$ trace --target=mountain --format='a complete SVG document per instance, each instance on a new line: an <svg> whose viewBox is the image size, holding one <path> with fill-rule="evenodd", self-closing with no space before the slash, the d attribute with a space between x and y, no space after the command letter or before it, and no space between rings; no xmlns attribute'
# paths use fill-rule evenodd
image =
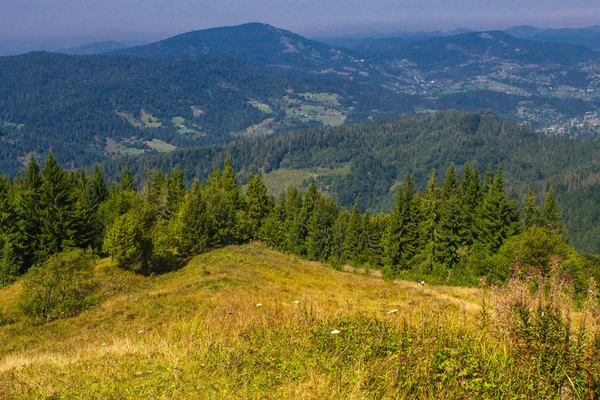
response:
<svg viewBox="0 0 600 400"><path fill-rule="evenodd" d="M182 59L146 59L127 56L73 56L51 53L32 53L21 56L0 58L0 75L4 78L0 84L0 170L13 176L20 169L30 152L45 156L51 149L62 160L73 167L86 166L115 155L170 151L178 147L190 147L229 140L241 135L261 135L309 126L340 125L348 122L415 112L411 97L370 85L362 84L337 76L315 77L310 80L280 75L246 62L229 58L208 56Z"/></svg>
<svg viewBox="0 0 600 400"><path fill-rule="evenodd" d="M572 44L584 46L594 50L600 50L600 25L590 26L592 27L582 28L545 29L528 26L520 26L507 29L505 32L515 37L540 42L548 42Z"/></svg>
<svg viewBox="0 0 600 400"><path fill-rule="evenodd" d="M120 177L123 168L128 168L141 180L148 168L158 168L165 171L175 168L182 169L190 180L193 176L205 177L222 163L226 153L230 155L234 166L245 178L247 171L263 171L265 180L275 195L291 182L302 186L313 180L341 205L350 209L355 204L375 212L389 212L394 202L395 190L409 171L419 188L425 188L431 169L436 169L441 176L450 163L454 163L460 171L467 162L476 164L482 176L488 167L495 168L498 163L502 163L506 180L516 198L522 200L530 187L543 199L551 183L556 189L572 244L581 251L600 252L600 141L574 140L564 137L542 134L529 128L487 113L468 113L457 111L446 111L423 116L409 116L398 119L332 128L306 130L286 133L266 138L242 140L224 145L176 151L169 154L144 156L140 159L117 159L103 165L105 173L114 180ZM587 204L578 208L576 204Z"/></svg>
<svg viewBox="0 0 600 400"><path fill-rule="evenodd" d="M102 41L100 42L95 42L72 48L64 49L56 52L60 53L75 55L89 55L102 54L124 49L131 46L118 42L112 41Z"/></svg>
<svg viewBox="0 0 600 400"><path fill-rule="evenodd" d="M414 44L391 50L389 53L392 58L405 58L411 61L430 66L455 66L467 62L477 61L481 63L497 60L508 61L531 64L546 63L569 65L591 60L600 60L600 55L582 46L552 43L537 43L527 40L517 39L502 31L492 31L463 34L447 37L438 37Z"/></svg>
<svg viewBox="0 0 600 400"><path fill-rule="evenodd" d="M144 46L136 47L116 52L116 54L123 54L147 58L169 58L215 56L225 56L244 60L256 64L283 71L309 71L313 73L323 73L336 71L344 74L344 67L365 70L359 59L354 58L345 50L337 49L323 43L310 40L285 30L261 23L250 23L244 25L218 28L189 32L161 41Z"/></svg>

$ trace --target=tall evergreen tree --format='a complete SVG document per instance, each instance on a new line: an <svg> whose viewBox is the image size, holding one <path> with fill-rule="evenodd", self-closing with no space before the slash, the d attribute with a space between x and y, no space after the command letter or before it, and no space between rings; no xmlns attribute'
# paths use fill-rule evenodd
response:
<svg viewBox="0 0 600 400"><path fill-rule="evenodd" d="M517 211L516 206L506 195L502 168L499 164L496 175L488 191L484 194L482 202L478 212L477 227L477 233L479 242L488 247L491 252L496 252L507 238L517 232L519 217Z"/></svg>
<svg viewBox="0 0 600 400"><path fill-rule="evenodd" d="M267 194L267 189L260 175L254 174L250 176L250 177L246 193L246 210L247 216L250 222L251 232L251 237L254 239L258 238L258 234L260 230L263 221L270 212L273 207L273 198Z"/></svg>
<svg viewBox="0 0 600 400"><path fill-rule="evenodd" d="M121 191L134 192L136 192L136 187L129 169L125 168L123 171L121 179L120 188Z"/></svg>
<svg viewBox="0 0 600 400"><path fill-rule="evenodd" d="M535 226L540 226L542 223L541 216L541 212L537 204L537 198L529 188L529 190L525 199L525 206L523 210L523 225L524 229L528 229Z"/></svg>
<svg viewBox="0 0 600 400"><path fill-rule="evenodd" d="M555 197L553 188L551 188L548 194L545 199L543 209L541 213L541 221L542 225L552 231L555 235L562 236L563 234L563 224L562 220Z"/></svg>
<svg viewBox="0 0 600 400"><path fill-rule="evenodd" d="M398 192L396 201L385 236L384 243L385 261L386 265L390 266L392 274L396 274L401 270L405 270L410 268L410 261L417 252L419 247L418 240L418 222L415 217L414 186L411 175L407 174L404 188Z"/></svg>
<svg viewBox="0 0 600 400"><path fill-rule="evenodd" d="M365 246L363 235L363 221L361 216L358 211L358 206L355 204L350 215L347 226L345 246L345 256L350 262L357 263L361 263L361 255L364 253Z"/></svg>
<svg viewBox="0 0 600 400"><path fill-rule="evenodd" d="M75 220L75 200L72 180L69 176L59 165L55 157L50 153L46 160L42 173L42 183L40 189L40 220L41 224L40 241L40 247L38 251L38 256L43 259L52 254L60 252L64 247L71 247L75 245L75 237L76 232L74 224Z"/></svg>
<svg viewBox="0 0 600 400"><path fill-rule="evenodd" d="M331 254L333 246L333 236L332 227L337 217L338 207L336 201L319 196L316 200L307 225L308 229L306 243L308 259L319 260L327 260Z"/></svg>

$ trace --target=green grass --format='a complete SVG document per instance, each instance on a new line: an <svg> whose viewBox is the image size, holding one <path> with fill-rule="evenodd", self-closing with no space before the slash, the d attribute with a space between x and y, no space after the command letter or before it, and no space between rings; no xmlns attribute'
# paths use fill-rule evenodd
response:
<svg viewBox="0 0 600 400"><path fill-rule="evenodd" d="M155 150L161 153L165 153L170 152L176 149L177 147L173 145L167 143L161 140L157 139L152 139L152 141L145 141L146 145Z"/></svg>
<svg viewBox="0 0 600 400"><path fill-rule="evenodd" d="M280 169L275 170L263 176L263 180L268 189L269 193L276 195L280 194L282 190L292 185L299 186L307 179L312 178L310 177L316 178L320 176L335 174L336 175L343 175L349 172L350 165L349 163L334 169L324 168L319 168L316 170L302 170Z"/></svg>
<svg viewBox="0 0 600 400"><path fill-rule="evenodd" d="M218 249L197 257L179 271L147 277L115 269L107 259L100 262L94 273L101 283L101 304L75 317L37 326L21 321L16 310L20 291L20 281L0 290L1 313L12 323L0 327L0 398L18 399L41 398L155 398L184 399L207 398L312 398L351 399L374 398L577 398L565 378L565 386L551 387L550 380L524 358L513 357L505 341L484 323L482 303L486 290L427 286L405 281L387 282L375 277L335 271L323 265L276 252L258 244Z"/></svg>
<svg viewBox="0 0 600 400"><path fill-rule="evenodd" d="M273 112L272 108L268 105L252 99L248 103L254 107L267 114L273 114Z"/></svg>

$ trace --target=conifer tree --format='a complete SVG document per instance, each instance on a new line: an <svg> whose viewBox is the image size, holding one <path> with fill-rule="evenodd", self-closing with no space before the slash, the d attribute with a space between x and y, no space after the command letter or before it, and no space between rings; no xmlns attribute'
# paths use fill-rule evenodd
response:
<svg viewBox="0 0 600 400"><path fill-rule="evenodd" d="M199 254L209 250L218 244L217 233L208 214L207 205L198 181L196 180L193 185L191 190L186 194L182 203L178 214L177 235L178 248L181 254L185 256L189 256Z"/></svg>
<svg viewBox="0 0 600 400"><path fill-rule="evenodd" d="M301 212L303 204L303 199L301 194L295 186L290 186L287 191L285 199L285 215L286 219L285 223L286 239L287 244L286 247L288 251L301 255L305 254L305 244L306 230L302 223L302 217Z"/></svg>
<svg viewBox="0 0 600 400"><path fill-rule="evenodd" d="M131 173L126 167L123 171L120 185L120 189L121 191L132 192L136 192L136 188Z"/></svg>
<svg viewBox="0 0 600 400"><path fill-rule="evenodd" d="M337 203L330 199L325 199L320 195L316 200L307 225L308 229L306 243L308 258L314 260L327 260L331 253L333 242L332 227L337 217L338 209Z"/></svg>
<svg viewBox="0 0 600 400"><path fill-rule="evenodd" d="M458 196L459 192L459 182L456 173L456 168L452 162L447 170L444 181L444 184L441 192L442 200L446 200Z"/></svg>
<svg viewBox="0 0 600 400"><path fill-rule="evenodd" d="M542 226L546 227L556 235L561 237L563 234L563 225L561 216L558 210L558 205L556 201L553 188L551 188L544 202L544 206L541 215L541 220Z"/></svg>
<svg viewBox="0 0 600 400"><path fill-rule="evenodd" d="M421 202L423 218L420 223L421 249L416 262L420 264L420 270L425 273L432 273L435 263L438 259L439 236L438 227L440 215L440 190L437 185L436 178L436 171L433 170L430 177L425 194Z"/></svg>
<svg viewBox="0 0 600 400"><path fill-rule="evenodd" d="M270 212L273 207L273 198L267 194L267 189L260 175L254 174L250 176L250 177L246 193L246 210L247 216L250 222L251 232L251 238L256 239L260 230L263 221Z"/></svg>
<svg viewBox="0 0 600 400"><path fill-rule="evenodd" d="M537 204L537 198L529 188L529 190L525 199L525 206L523 210L523 226L525 230L542 224L541 217L541 212Z"/></svg>
<svg viewBox="0 0 600 400"><path fill-rule="evenodd" d="M184 197L186 191L184 183L184 172L178 169L173 169L170 176L167 179L167 204L169 216L178 212Z"/></svg>
<svg viewBox="0 0 600 400"><path fill-rule="evenodd" d="M461 190L462 210L466 231L465 243L468 245L472 245L476 238L476 230L475 226L476 212L481 201L481 191L478 171L468 163L465 166L463 178L461 182Z"/></svg>
<svg viewBox="0 0 600 400"><path fill-rule="evenodd" d="M347 232L350 215L347 210L344 209L338 213L338 216L332 227L332 248L330 256L332 257L332 260L338 263L345 263L347 258L346 253L346 246Z"/></svg>
<svg viewBox="0 0 600 400"><path fill-rule="evenodd" d="M287 238L285 229L286 217L285 211L286 203L286 192L282 191L278 202L271 210L269 214L262 222L258 237L261 240L273 247L281 250L285 250L287 245Z"/></svg>
<svg viewBox="0 0 600 400"><path fill-rule="evenodd" d="M361 256L365 249L365 242L363 236L363 221L361 216L358 212L358 207L355 203L349 218L346 232L345 253L346 258L351 262L356 263L360 263Z"/></svg>
<svg viewBox="0 0 600 400"><path fill-rule="evenodd" d="M43 259L52 254L60 252L64 247L72 247L76 244L75 239L76 230L74 225L75 219L75 200L72 180L68 174L60 167L55 157L50 153L46 160L42 173L42 183L40 189L40 220L41 224L40 241L40 247L38 252L38 256Z"/></svg>
<svg viewBox="0 0 600 400"><path fill-rule="evenodd" d="M33 155L31 155L26 169L26 173L23 179L18 181L20 186L18 198L15 203L15 209L17 221L12 239L13 251L21 262L19 273L25 273L36 261L36 253L39 251L41 227L40 195L42 180L40 167Z"/></svg>
<svg viewBox="0 0 600 400"><path fill-rule="evenodd" d="M479 242L488 247L489 251L496 252L503 243L506 238L516 233L519 218L516 207L512 201L507 198L504 186L503 172L499 164L496 175L488 191L484 194L482 202L478 212L477 229L477 233Z"/></svg>
<svg viewBox="0 0 600 400"><path fill-rule="evenodd" d="M385 261L386 265L390 266L392 274L396 274L401 270L405 270L410 268L410 261L418 251L418 242L417 221L415 217L414 186L411 175L407 174L404 188L398 192L396 201L385 236L384 243Z"/></svg>

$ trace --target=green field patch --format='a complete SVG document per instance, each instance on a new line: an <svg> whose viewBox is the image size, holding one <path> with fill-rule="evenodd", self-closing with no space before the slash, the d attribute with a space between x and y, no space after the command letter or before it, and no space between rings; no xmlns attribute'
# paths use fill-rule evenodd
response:
<svg viewBox="0 0 600 400"><path fill-rule="evenodd" d="M106 144L104 150L105 154L112 155L139 155L144 153L146 149L140 148L130 147L126 146L123 142L120 143L111 138L106 138ZM135 142L132 139L123 141L126 143L131 143Z"/></svg>
<svg viewBox="0 0 600 400"><path fill-rule="evenodd" d="M140 112L140 118L144 128L157 128L162 126L162 125L158 118L155 117L141 109Z"/></svg>
<svg viewBox="0 0 600 400"><path fill-rule="evenodd" d="M338 126L343 124L347 117L340 111L335 108L312 105L302 105L299 107L295 107L286 109L286 114L288 118L297 118L304 122L313 121L319 121L328 126Z"/></svg>
<svg viewBox="0 0 600 400"><path fill-rule="evenodd" d="M265 104L253 99L250 99L248 102L249 104L263 112L269 114L273 114L273 110L272 109L269 105Z"/></svg>
<svg viewBox="0 0 600 400"><path fill-rule="evenodd" d="M3 127L8 128L16 129L19 130L23 129L25 125L23 124L17 124L9 122L1 122Z"/></svg>
<svg viewBox="0 0 600 400"><path fill-rule="evenodd" d="M133 126L140 129L147 128L157 128L163 126L159 119L155 117L141 109L140 112L140 119L138 120L133 114L116 110L115 109L115 113L124 119Z"/></svg>
<svg viewBox="0 0 600 400"><path fill-rule="evenodd" d="M173 145L172 145L158 139L153 139L153 140L145 142L147 146L161 153L165 153L170 152L176 149L178 147Z"/></svg>
<svg viewBox="0 0 600 400"><path fill-rule="evenodd" d="M271 134L275 132L273 124L276 118L269 118L264 120L260 123L251 126L246 129L246 135L250 136L265 135Z"/></svg>
<svg viewBox="0 0 600 400"><path fill-rule="evenodd" d="M315 179L320 176L335 175L344 175L350 172L350 164L346 163L336 168L317 168L316 170L296 169L280 169L272 171L262 176L269 193L277 195L284 189L291 185L300 186L306 179L313 178Z"/></svg>
<svg viewBox="0 0 600 400"><path fill-rule="evenodd" d="M307 101L322 103L322 104L329 105L340 106L339 100L337 94L327 93L304 93L300 95Z"/></svg>

